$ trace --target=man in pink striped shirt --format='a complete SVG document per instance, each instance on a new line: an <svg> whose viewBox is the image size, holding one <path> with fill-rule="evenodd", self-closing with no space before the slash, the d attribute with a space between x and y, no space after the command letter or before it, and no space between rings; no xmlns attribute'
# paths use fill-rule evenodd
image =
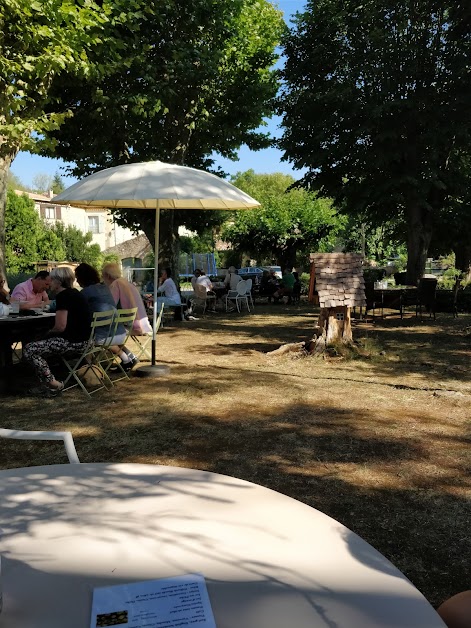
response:
<svg viewBox="0 0 471 628"><path fill-rule="evenodd" d="M49 303L49 298L47 292L51 283L49 273L48 271L40 271L35 276L35 277L19 284L14 288L11 294L11 302L20 302L20 308L24 310L35 308L45 304Z"/></svg>

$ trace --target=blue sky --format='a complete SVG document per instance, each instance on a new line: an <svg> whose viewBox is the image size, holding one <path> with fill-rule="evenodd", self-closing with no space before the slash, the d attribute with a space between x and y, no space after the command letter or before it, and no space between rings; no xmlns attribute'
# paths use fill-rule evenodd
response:
<svg viewBox="0 0 471 628"><path fill-rule="evenodd" d="M301 173L292 169L289 163L281 161L282 152L274 148L253 152L243 146L239 152L239 161L234 162L221 158L217 159L217 164L230 174L251 169L259 173L281 172L291 174L296 178L300 177ZM25 185L30 186L35 175L42 174L54 175L58 171L66 186L73 184L75 179L65 176L62 169L65 164L62 160L42 157L23 152L19 152L10 169ZM302 10L305 4L305 0L279 0L274 3L283 11L288 24L291 15ZM280 118L272 118L265 129L275 137L281 135L278 127Z"/></svg>

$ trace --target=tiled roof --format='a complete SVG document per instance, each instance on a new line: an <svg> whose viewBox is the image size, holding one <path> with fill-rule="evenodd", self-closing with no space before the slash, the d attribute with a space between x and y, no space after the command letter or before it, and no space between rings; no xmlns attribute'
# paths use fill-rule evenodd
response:
<svg viewBox="0 0 471 628"><path fill-rule="evenodd" d="M363 277L362 262L363 258L361 254L353 253L310 253L310 259L314 264L315 269L316 287L319 298L319 307L326 308L344 306L366 306L364 278Z"/></svg>
<svg viewBox="0 0 471 628"><path fill-rule="evenodd" d="M118 255L121 260L124 259L131 258L144 259L145 257L152 249L147 237L143 234L115 246L109 248L104 251L105 254L113 253Z"/></svg>

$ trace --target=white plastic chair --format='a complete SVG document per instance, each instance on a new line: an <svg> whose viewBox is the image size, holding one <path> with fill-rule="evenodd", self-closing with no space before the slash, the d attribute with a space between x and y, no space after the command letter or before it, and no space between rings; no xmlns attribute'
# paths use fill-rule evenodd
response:
<svg viewBox="0 0 471 628"><path fill-rule="evenodd" d="M230 290L225 297L226 305L226 311L229 311L229 302L230 300L235 302L238 311L240 314L240 303L245 302L248 312L250 312L249 302L247 292L247 281L241 280L237 285L237 290Z"/></svg>
<svg viewBox="0 0 471 628"><path fill-rule="evenodd" d="M71 464L79 464L80 462L75 447L71 432L41 431L33 431L13 430L0 428L0 437L12 439L29 440L61 440L63 441L68 459Z"/></svg>

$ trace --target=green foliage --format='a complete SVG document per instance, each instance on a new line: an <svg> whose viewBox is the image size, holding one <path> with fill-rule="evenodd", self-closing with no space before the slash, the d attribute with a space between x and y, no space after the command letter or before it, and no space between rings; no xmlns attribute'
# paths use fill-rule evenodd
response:
<svg viewBox="0 0 471 628"><path fill-rule="evenodd" d="M63 261L67 260L65 248L62 241L54 230L46 223L42 221L42 228L39 234L37 243L38 247L38 259L56 261Z"/></svg>
<svg viewBox="0 0 471 628"><path fill-rule="evenodd" d="M131 4L126 0L115 0L111 5L103 44L94 49L93 60L104 72L80 79L62 77L53 83L52 92L74 115L48 134L56 146L44 148L47 153L75 163L70 172L78 177L112 166L155 159L206 169L213 166L213 152L231 158L243 143L256 150L271 144L267 135L259 130L265 118L271 115L278 85L276 71L272 68L278 57L276 49L285 26L280 13L266 0L199 0L183 5L180 0L168 0L165 5L136 0ZM223 221L224 212L176 211L170 220L162 213L161 237L162 249L178 244L177 226L182 224L199 233ZM115 210L118 223L129 228L143 229L153 243L153 212Z"/></svg>
<svg viewBox="0 0 471 628"><path fill-rule="evenodd" d="M23 184L19 177L14 174L13 172L9 171L7 181L7 189L10 190L29 191L28 187Z"/></svg>
<svg viewBox="0 0 471 628"><path fill-rule="evenodd" d="M51 230L63 244L65 251L65 260L72 262L86 262L98 268L102 266L103 258L99 245L92 243L92 235L90 232L84 233L77 228L71 225L65 226L61 221L51 227Z"/></svg>
<svg viewBox="0 0 471 628"><path fill-rule="evenodd" d="M105 255L103 255L103 258L102 265L109 263L119 263L121 262L121 258L117 254L113 253L109 253Z"/></svg>
<svg viewBox="0 0 471 628"><path fill-rule="evenodd" d="M5 219L6 228L5 233L5 248L6 266L10 273L16 273L34 270L39 254L38 243L42 230L42 225L33 203L26 195L19 196L10 190L7 195Z"/></svg>
<svg viewBox="0 0 471 628"><path fill-rule="evenodd" d="M30 272L35 270L36 264L39 260L87 262L99 268L102 263L102 255L98 244L91 244L92 236L89 232L84 234L76 228L58 223L52 226L40 219L34 206L34 202L25 195L19 196L9 190L7 199L6 222L6 258L8 273Z"/></svg>
<svg viewBox="0 0 471 628"><path fill-rule="evenodd" d="M51 187L52 190L55 195L59 194L61 192L65 189L65 186L61 177L59 173L57 172L56 172L52 180Z"/></svg>
<svg viewBox="0 0 471 628"><path fill-rule="evenodd" d="M423 271L432 232L434 219L463 186L464 173L462 155L469 154L471 131L468 113L471 103L469 84L469 12L465 4L448 0L438 3L434 0L393 3L383 0L360 3L349 0L309 0L304 13L298 15L293 28L284 40L287 62L282 73L284 84L280 104L285 130L280 145L297 168L306 167L308 171L301 181L304 186L334 200L335 205L348 213L368 217L372 226L379 226L388 220L400 217L407 225L409 279L415 279Z"/></svg>
<svg viewBox="0 0 471 628"><path fill-rule="evenodd" d="M90 73L90 64L87 54L91 47L97 45L103 25L107 20L110 0L77 2L54 0L2 0L0 12L0 271L4 270L6 250L4 231L6 204L5 190L10 165L19 150L36 150L38 142L50 143L45 134L59 126L71 113L52 92L51 85L54 79L69 73L77 76Z"/></svg>
<svg viewBox="0 0 471 628"><path fill-rule="evenodd" d="M373 283L382 280L385 276L385 271L383 268L369 267L365 267L363 270L363 275L366 283Z"/></svg>
<svg viewBox="0 0 471 628"><path fill-rule="evenodd" d="M301 294L309 295L310 278L310 274L308 273L302 273L299 277L301 284Z"/></svg>
<svg viewBox="0 0 471 628"><path fill-rule="evenodd" d="M371 260L380 265L384 265L393 258L398 262L395 265L397 269L402 269L407 258L405 245L398 228L398 221L388 221L379 226L374 226L365 222L361 222L356 216L349 216L340 237L343 247L346 252L356 252L364 254L366 260Z"/></svg>
<svg viewBox="0 0 471 628"><path fill-rule="evenodd" d="M200 236L180 236L180 249L182 253L192 254L195 253L214 253L215 244L214 237L210 229L207 232Z"/></svg>
<svg viewBox="0 0 471 628"><path fill-rule="evenodd" d="M246 211L235 212L232 221L226 224L223 231L223 238L229 241L239 253L245 252L261 263L265 258L274 259L281 267L307 266L309 253L315 251L332 251L343 222L333 209L330 202L302 189L286 190L295 182L292 177L280 173L270 174L256 174L252 170L234 176L232 182L261 203L261 207Z"/></svg>
<svg viewBox="0 0 471 628"><path fill-rule="evenodd" d="M53 78L64 73L85 74L89 72L89 62L87 56L87 48L96 43L100 28L106 20L106 12L91 0L84 3L60 2L56 0L43 0L33 3L29 0L3 0L0 16L0 48L3 54L0 58L1 75L0 103L1 143L0 156L15 156L19 148L27 149L33 148L38 135L58 126L68 113L62 108L51 110L46 114L44 110L46 103L51 102L50 86Z"/></svg>
<svg viewBox="0 0 471 628"><path fill-rule="evenodd" d="M50 175L43 173L37 173L33 178L32 183L33 191L39 194L43 194L44 195L48 194L52 186L53 179Z"/></svg>

